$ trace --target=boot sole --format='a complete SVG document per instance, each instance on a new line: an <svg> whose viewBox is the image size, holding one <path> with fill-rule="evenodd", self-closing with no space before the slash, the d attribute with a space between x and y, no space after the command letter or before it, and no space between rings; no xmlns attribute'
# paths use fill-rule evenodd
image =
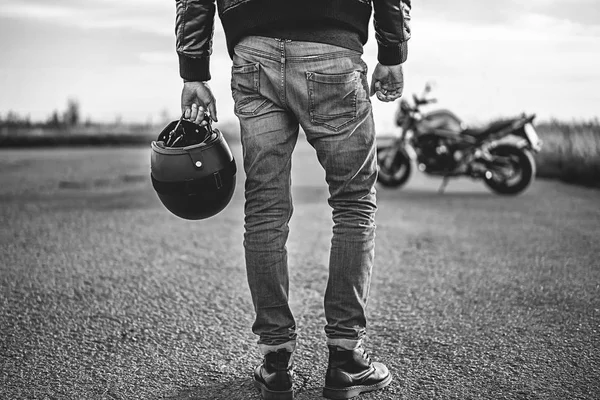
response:
<svg viewBox="0 0 600 400"><path fill-rule="evenodd" d="M277 391L269 390L265 385L258 381L254 380L254 385L259 391L260 389L261 395L263 400L293 400L294 398L293 390L292 389L285 391Z"/></svg>
<svg viewBox="0 0 600 400"><path fill-rule="evenodd" d="M378 390L383 388L387 386L391 383L392 379L392 375L391 374L382 381L376 384L367 386L363 386L359 385L341 389L332 388L324 387L323 392L323 397L334 400L339 400L350 399L357 396L362 393Z"/></svg>

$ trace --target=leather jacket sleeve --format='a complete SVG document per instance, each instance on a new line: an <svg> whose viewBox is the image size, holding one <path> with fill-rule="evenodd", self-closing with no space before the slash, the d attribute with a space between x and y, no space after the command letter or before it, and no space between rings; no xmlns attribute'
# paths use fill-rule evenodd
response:
<svg viewBox="0 0 600 400"><path fill-rule="evenodd" d="M410 22L411 0L373 0L374 16L375 35L378 46L378 61L383 65L394 65L402 63L407 60L408 50L407 42L410 38L411 33L410 26Z"/></svg>
<svg viewBox="0 0 600 400"><path fill-rule="evenodd" d="M215 15L215 0L176 0L176 49L179 58L180 76L186 81L206 81L211 78L209 67L210 56L212 52L212 43L214 31Z"/></svg>

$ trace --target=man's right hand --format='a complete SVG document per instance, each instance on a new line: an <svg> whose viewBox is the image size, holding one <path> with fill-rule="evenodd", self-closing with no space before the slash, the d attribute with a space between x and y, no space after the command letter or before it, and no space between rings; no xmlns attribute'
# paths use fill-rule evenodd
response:
<svg viewBox="0 0 600 400"><path fill-rule="evenodd" d="M184 118L201 125L206 125L204 119L207 112L212 120L216 122L217 118L216 100L213 95L211 90L207 83L198 81L199 82L184 82L181 97L181 109L184 114Z"/></svg>

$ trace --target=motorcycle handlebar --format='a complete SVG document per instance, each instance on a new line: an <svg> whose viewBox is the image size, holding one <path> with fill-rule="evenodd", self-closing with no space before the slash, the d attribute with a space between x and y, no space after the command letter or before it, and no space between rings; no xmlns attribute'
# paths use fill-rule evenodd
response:
<svg viewBox="0 0 600 400"><path fill-rule="evenodd" d="M415 95L414 94L413 98L415 106L418 107L422 105L437 103L437 99L435 98L428 98L430 99L424 98L419 98Z"/></svg>

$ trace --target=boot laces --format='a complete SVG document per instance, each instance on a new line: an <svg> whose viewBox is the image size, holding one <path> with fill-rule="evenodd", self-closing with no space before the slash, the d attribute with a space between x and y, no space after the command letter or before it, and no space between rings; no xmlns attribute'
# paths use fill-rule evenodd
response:
<svg viewBox="0 0 600 400"><path fill-rule="evenodd" d="M370 357L366 350L365 351L363 347L362 352L362 357L370 364L371 362Z"/></svg>

